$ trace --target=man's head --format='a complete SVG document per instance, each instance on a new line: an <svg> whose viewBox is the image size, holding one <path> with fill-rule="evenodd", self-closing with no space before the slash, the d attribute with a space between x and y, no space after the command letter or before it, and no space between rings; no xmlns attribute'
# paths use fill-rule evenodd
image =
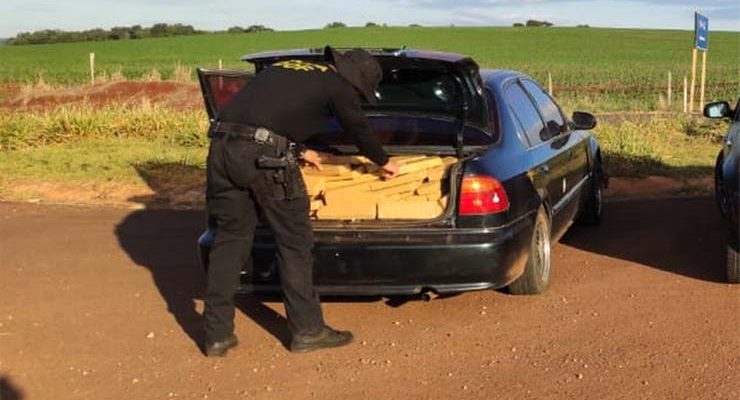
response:
<svg viewBox="0 0 740 400"><path fill-rule="evenodd" d="M332 62L341 76L351 83L366 100L371 103L375 103L377 99L375 95L375 91L383 76L382 68L376 59L367 52L361 49L354 49L341 53L333 49L329 46L325 46L325 56L328 61Z"/></svg>

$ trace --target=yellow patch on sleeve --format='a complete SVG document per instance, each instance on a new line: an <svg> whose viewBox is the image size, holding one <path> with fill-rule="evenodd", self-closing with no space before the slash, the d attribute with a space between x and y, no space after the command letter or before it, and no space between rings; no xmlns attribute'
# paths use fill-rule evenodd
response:
<svg viewBox="0 0 740 400"><path fill-rule="evenodd" d="M278 62L272 65L283 68L301 71L317 71L325 72L329 70L329 67L319 64L311 63L300 60L294 60L289 60Z"/></svg>

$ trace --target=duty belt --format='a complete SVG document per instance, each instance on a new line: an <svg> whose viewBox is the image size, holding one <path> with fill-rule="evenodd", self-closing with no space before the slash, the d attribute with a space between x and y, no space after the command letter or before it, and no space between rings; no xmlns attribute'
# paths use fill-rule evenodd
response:
<svg viewBox="0 0 740 400"><path fill-rule="evenodd" d="M256 127L244 124L224 122L217 121L212 124L208 135L212 138L222 138L253 141L258 144L265 144L274 146L279 153L286 153L291 146L291 141L286 137L279 135L264 127Z"/></svg>

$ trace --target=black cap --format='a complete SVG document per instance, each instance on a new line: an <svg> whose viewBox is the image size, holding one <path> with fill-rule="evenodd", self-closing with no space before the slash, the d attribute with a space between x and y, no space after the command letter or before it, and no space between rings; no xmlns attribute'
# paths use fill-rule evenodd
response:
<svg viewBox="0 0 740 400"><path fill-rule="evenodd" d="M349 82L360 92L367 102L372 103L377 103L375 92L383 76L382 68L379 63L371 54L364 50L360 49L354 49L341 53L326 45L324 50L325 58L334 64L339 74Z"/></svg>

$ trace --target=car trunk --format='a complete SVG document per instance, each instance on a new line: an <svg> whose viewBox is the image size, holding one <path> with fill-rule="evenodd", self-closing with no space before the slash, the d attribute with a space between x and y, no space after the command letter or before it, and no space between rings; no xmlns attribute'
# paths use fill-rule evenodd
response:
<svg viewBox="0 0 740 400"><path fill-rule="evenodd" d="M317 221L336 221L361 222L395 220L432 220L440 218L450 203L450 170L458 161L457 157L419 154L401 155L392 157L400 166L400 174L392 179L383 179L378 166L361 156L340 156L327 154L323 156L323 167L321 171L305 165L302 170L308 193L311 199L311 218Z"/></svg>
<svg viewBox="0 0 740 400"><path fill-rule="evenodd" d="M484 130L464 123L468 108L462 100L453 75L443 68L420 70L418 64L412 69L402 71L396 66L383 65L386 74L394 74L395 78L386 76L379 90L383 97L377 106L363 105L374 130L386 150L401 166L400 175L392 179L383 179L378 167L358 153L358 149L342 131L336 121L330 121L322 132L318 132L306 145L322 153L323 170L319 171L303 166L302 171L311 202L311 217L317 230L402 227L447 226L453 224L457 190L464 160L494 142L492 135ZM253 74L240 71L208 70L199 69L198 72L208 114L213 122L232 96L253 79ZM433 100L404 98L407 88L411 94L428 90L437 95ZM265 67L258 64L258 71Z"/></svg>

